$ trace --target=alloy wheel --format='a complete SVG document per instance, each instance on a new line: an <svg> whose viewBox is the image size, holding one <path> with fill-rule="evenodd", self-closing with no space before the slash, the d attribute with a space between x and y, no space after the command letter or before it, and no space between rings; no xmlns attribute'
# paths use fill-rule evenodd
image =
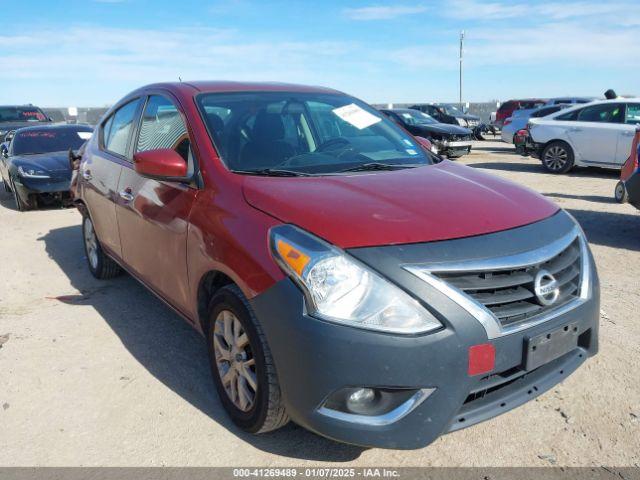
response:
<svg viewBox="0 0 640 480"><path fill-rule="evenodd" d="M555 171L559 171L563 169L567 163L568 159L568 153L564 147L556 145L548 149L545 154L544 159L545 164L550 170Z"/></svg>
<svg viewBox="0 0 640 480"><path fill-rule="evenodd" d="M93 226L91 220L87 219L84 224L84 238L86 249L87 256L91 266L95 270L98 266L98 245L97 240Z"/></svg>
<svg viewBox="0 0 640 480"><path fill-rule="evenodd" d="M216 318L214 327L213 342L216 363L222 384L229 398L238 409L244 412L251 410L255 403L258 389L255 358L253 356L248 336L241 323L234 313L228 310L222 310Z"/></svg>

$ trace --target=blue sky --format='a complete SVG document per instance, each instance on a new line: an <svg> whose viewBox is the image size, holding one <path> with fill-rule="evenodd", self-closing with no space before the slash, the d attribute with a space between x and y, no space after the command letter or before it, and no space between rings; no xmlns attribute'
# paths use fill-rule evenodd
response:
<svg viewBox="0 0 640 480"><path fill-rule="evenodd" d="M371 102L454 101L458 98L458 31L466 30L464 97L466 101L502 100L513 97L545 97L565 95L601 95L609 87L622 94L640 94L636 63L640 53L640 2L634 0L589 1L585 0L470 0L394 1L172 0L22 0L18 3L0 0L5 15L0 35L0 103L32 103L44 106L99 106L111 104L132 89L150 82L183 79L226 79L282 81L332 86Z"/></svg>

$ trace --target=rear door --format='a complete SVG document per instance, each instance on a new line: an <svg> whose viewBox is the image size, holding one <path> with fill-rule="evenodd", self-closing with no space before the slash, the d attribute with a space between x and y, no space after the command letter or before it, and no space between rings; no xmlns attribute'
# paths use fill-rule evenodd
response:
<svg viewBox="0 0 640 480"><path fill-rule="evenodd" d="M123 165L128 165L130 161L130 145L135 123L143 101L139 98L130 101L119 108L98 127L93 145L86 150L79 174L83 177L82 185L83 191L82 195L88 207L96 233L103 247L112 255L118 258L122 258L120 239L116 217L116 204L118 200L117 187Z"/></svg>
<svg viewBox="0 0 640 480"><path fill-rule="evenodd" d="M624 116L624 103L604 103L585 107L578 111L576 119L567 126L567 136L578 158L587 163L597 166L610 167L616 165L616 154L618 142Z"/></svg>
<svg viewBox="0 0 640 480"><path fill-rule="evenodd" d="M619 136L616 157L616 163L621 167L630 156L633 142L636 130L640 125L640 103L627 103L625 113L625 121L621 128Z"/></svg>
<svg viewBox="0 0 640 480"><path fill-rule="evenodd" d="M190 212L197 192L195 185L150 179L137 175L131 162L123 168L118 187L119 194L117 216L124 261L139 278L172 304L176 308L184 313L191 311L187 270L187 238ZM170 148L176 150L188 165L190 171L194 171L195 163L186 122L175 100L166 94L153 94L148 97L133 147L133 153L157 149Z"/></svg>

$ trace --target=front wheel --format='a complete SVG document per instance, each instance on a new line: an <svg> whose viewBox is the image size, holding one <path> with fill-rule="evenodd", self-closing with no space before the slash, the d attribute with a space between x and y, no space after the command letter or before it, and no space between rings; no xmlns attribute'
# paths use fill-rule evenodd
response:
<svg viewBox="0 0 640 480"><path fill-rule="evenodd" d="M17 211L23 212L24 211L29 210L29 205L24 202L20 197L16 188L15 183L12 183L11 190L13 193L14 200L15 206Z"/></svg>
<svg viewBox="0 0 640 480"><path fill-rule="evenodd" d="M628 192L627 194L626 188L623 182L622 181L618 181L615 188L614 195L615 193L615 198L617 202L622 204L628 202Z"/></svg>
<svg viewBox="0 0 640 480"><path fill-rule="evenodd" d="M251 433L262 433L277 429L288 423L289 419L284 407L277 375L269 347L261 327L248 302L238 287L233 285L221 288L210 301L207 330L208 346L211 370L219 397L225 409L236 425Z"/></svg>
<svg viewBox="0 0 640 480"><path fill-rule="evenodd" d="M549 173L560 174L566 173L572 169L574 165L574 153L570 145L562 141L553 141L544 148L541 157L543 166Z"/></svg>
<svg viewBox="0 0 640 480"><path fill-rule="evenodd" d="M114 260L105 254L99 242L91 220L89 216L85 216L82 224L84 247L89 269L91 273L95 278L102 279L109 279L114 277L121 273L121 268Z"/></svg>

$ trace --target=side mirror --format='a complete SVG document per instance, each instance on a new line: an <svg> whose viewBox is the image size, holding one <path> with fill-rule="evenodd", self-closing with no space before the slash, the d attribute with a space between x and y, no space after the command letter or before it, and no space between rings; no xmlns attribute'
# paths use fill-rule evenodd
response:
<svg viewBox="0 0 640 480"><path fill-rule="evenodd" d="M188 181L192 179L187 177L188 171L187 163L175 150L169 149L157 149L133 154L134 170L142 176L158 180L175 181Z"/></svg>

